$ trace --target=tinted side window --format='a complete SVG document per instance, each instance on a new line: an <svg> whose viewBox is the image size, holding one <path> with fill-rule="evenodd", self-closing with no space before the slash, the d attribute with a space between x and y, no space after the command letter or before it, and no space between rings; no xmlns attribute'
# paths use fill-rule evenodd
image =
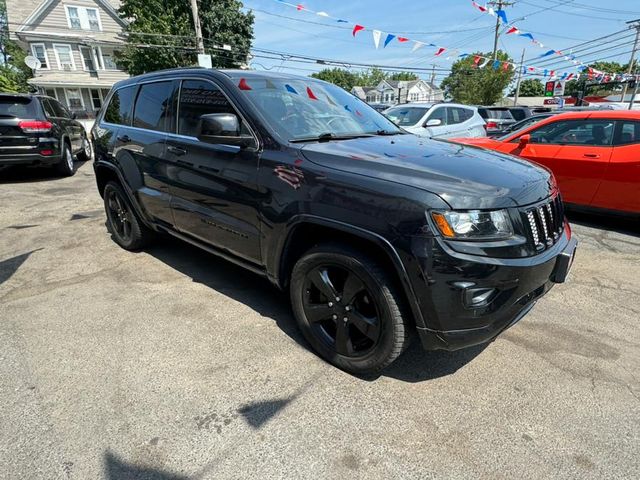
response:
<svg viewBox="0 0 640 480"><path fill-rule="evenodd" d="M578 145L609 146L612 142L614 127L614 122L611 120L592 120L571 120L555 122L545 125L531 132L531 143L542 143L566 145Z"/></svg>
<svg viewBox="0 0 640 480"><path fill-rule="evenodd" d="M47 117L55 117L57 116L53 107L49 99L42 99L42 105L44 110Z"/></svg>
<svg viewBox="0 0 640 480"><path fill-rule="evenodd" d="M133 120L133 126L146 129L166 132L171 130L171 117L173 109L175 87L173 81L164 81L145 84L141 85L136 101L135 106Z"/></svg>
<svg viewBox="0 0 640 480"><path fill-rule="evenodd" d="M621 124L619 132L614 141L614 145L623 145L636 144L640 143L640 122L630 121L620 121Z"/></svg>
<svg viewBox="0 0 640 480"><path fill-rule="evenodd" d="M448 107L449 114L448 123L449 125L462 123L467 120L471 118L472 114L470 110L462 108L456 107Z"/></svg>
<svg viewBox="0 0 640 480"><path fill-rule="evenodd" d="M178 133L182 135L191 136L197 136L199 127L200 117L205 114L218 113L231 113L237 115L239 114L223 93L217 86L205 80L183 80L181 88L178 113ZM241 127L241 132L249 134L247 127L242 122Z"/></svg>
<svg viewBox="0 0 640 480"><path fill-rule="evenodd" d="M55 100L49 99L49 101L54 112L54 116L60 118L71 118L71 115L67 109L61 104L57 101Z"/></svg>
<svg viewBox="0 0 640 480"><path fill-rule="evenodd" d="M431 113L428 118L427 121L431 120L438 119L442 121L441 125L447 125L447 108L445 107L436 107Z"/></svg>
<svg viewBox="0 0 640 480"><path fill-rule="evenodd" d="M132 105L136 86L128 86L120 89L114 92L105 111L104 117L104 121L115 124L126 125L130 125Z"/></svg>

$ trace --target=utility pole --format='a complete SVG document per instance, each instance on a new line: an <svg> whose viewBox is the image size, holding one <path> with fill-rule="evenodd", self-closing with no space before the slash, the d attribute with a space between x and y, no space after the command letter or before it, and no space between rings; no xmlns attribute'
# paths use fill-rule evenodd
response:
<svg viewBox="0 0 640 480"><path fill-rule="evenodd" d="M518 70L518 74L515 92L513 105L516 106L519 98L520 88L522 76L523 65L524 65L525 50L524 48L522 52L521 61Z"/></svg>
<svg viewBox="0 0 640 480"><path fill-rule="evenodd" d="M430 90L429 101L435 101L435 95L434 91L436 74L435 72L436 64L432 64L432 71L430 81Z"/></svg>
<svg viewBox="0 0 640 480"><path fill-rule="evenodd" d="M625 22L631 26L628 28L634 28L636 31L635 39L630 59L628 71L627 72L630 76L636 69L634 65L635 60L635 56L637 51L640 38L640 18L632 21ZM636 94L638 89L636 80L634 89L629 104L629 110L632 109ZM625 83L621 100L624 102L627 91L627 83Z"/></svg>
<svg viewBox="0 0 640 480"><path fill-rule="evenodd" d="M494 37L493 57L494 62L497 58L498 41L500 33L500 17L496 14L496 21ZM514 5L515 2L510 2L503 0L495 0L487 3L487 5L491 5L495 11L503 10L503 7L510 6Z"/></svg>
<svg viewBox="0 0 640 480"><path fill-rule="evenodd" d="M190 0L195 29L196 36L197 54L203 54L205 53L200 21L199 17L198 10L197 0Z"/></svg>

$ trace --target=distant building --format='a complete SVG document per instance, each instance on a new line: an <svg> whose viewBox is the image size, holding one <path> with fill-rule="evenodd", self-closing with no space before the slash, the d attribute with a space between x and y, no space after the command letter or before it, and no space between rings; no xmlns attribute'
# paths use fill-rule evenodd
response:
<svg viewBox="0 0 640 480"><path fill-rule="evenodd" d="M128 77L127 73L119 69L115 63L115 52L124 44L123 27L127 24L116 13L120 0L6 0L7 16L12 39L17 41L29 54L37 58L42 65L28 82L42 93L55 97L80 117L93 117L100 107L108 91L115 82Z"/></svg>
<svg viewBox="0 0 640 480"><path fill-rule="evenodd" d="M414 102L434 102L444 100L444 92L433 84L420 79L412 81L400 81L384 80L374 87L368 87L356 86L351 89L352 93L368 103L379 103L390 104Z"/></svg>

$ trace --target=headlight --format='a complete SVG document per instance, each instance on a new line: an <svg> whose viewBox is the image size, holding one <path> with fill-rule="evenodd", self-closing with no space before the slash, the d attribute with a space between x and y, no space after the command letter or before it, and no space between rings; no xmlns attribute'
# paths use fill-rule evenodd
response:
<svg viewBox="0 0 640 480"><path fill-rule="evenodd" d="M458 211L432 212L431 215L440 232L444 237L452 239L462 239L479 240L502 239L507 238L513 235L513 228L507 210L498 210L494 211Z"/></svg>

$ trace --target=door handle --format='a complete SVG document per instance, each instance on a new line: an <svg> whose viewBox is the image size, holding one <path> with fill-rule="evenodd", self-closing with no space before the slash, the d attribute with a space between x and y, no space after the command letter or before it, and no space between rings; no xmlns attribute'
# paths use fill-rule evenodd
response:
<svg viewBox="0 0 640 480"><path fill-rule="evenodd" d="M179 147L173 146L168 146L167 149L169 152L177 156L181 156L187 154L187 150Z"/></svg>
<svg viewBox="0 0 640 480"><path fill-rule="evenodd" d="M116 137L117 140L123 143L127 143L131 141L131 138L127 135L122 135Z"/></svg>
<svg viewBox="0 0 640 480"><path fill-rule="evenodd" d="M600 156L599 154L585 153L583 156L586 158L600 158Z"/></svg>

